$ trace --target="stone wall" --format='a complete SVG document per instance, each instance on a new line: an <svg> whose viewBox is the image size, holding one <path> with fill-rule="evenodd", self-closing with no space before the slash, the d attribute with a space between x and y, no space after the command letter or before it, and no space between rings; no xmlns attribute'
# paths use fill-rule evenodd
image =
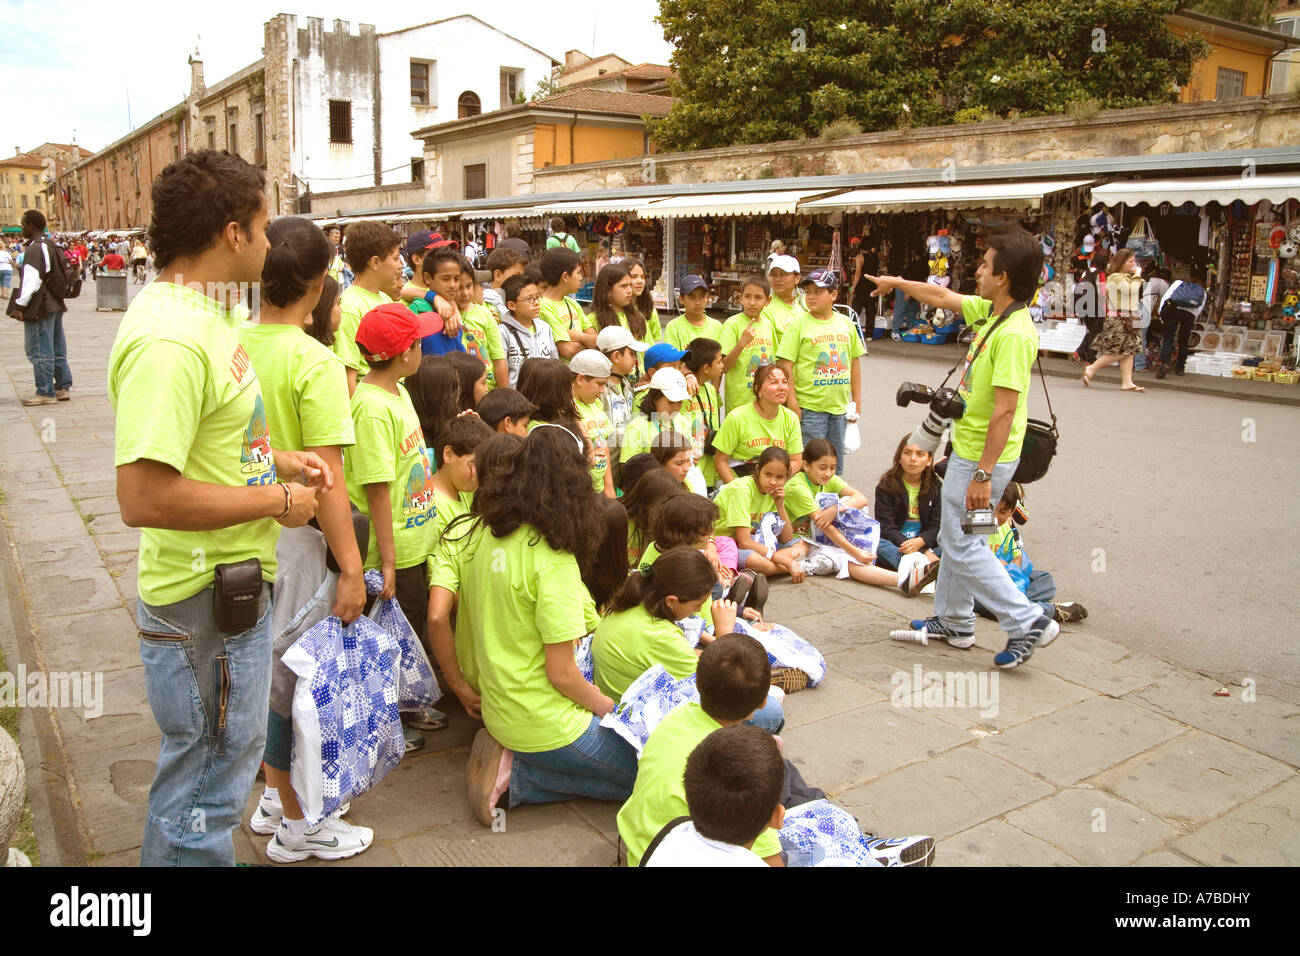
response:
<svg viewBox="0 0 1300 956"><path fill-rule="evenodd" d="M715 182L822 175L865 174L889 170L934 170L937 183L946 169L958 179L963 166L1011 164L1148 154L1162 155L1285 146L1300 143L1300 100L1280 95L1221 102L1170 105L1101 112L1090 118L1056 116L874 133L830 141L813 139L739 146L685 153L659 153L655 158L655 181L665 184ZM534 170L533 191L540 194L644 186L642 157L631 159Z"/></svg>
<svg viewBox="0 0 1300 956"><path fill-rule="evenodd" d="M372 212L377 209L419 205L426 201L425 186L419 182L399 185L374 187L311 194L311 214L342 215L363 212Z"/></svg>

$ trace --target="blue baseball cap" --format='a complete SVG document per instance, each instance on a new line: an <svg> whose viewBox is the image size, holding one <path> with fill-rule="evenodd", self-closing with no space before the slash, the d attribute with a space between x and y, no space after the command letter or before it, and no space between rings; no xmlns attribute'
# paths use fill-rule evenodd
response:
<svg viewBox="0 0 1300 956"><path fill-rule="evenodd" d="M802 287L808 284L812 284L829 291L838 291L840 284L839 275L831 269L819 268L813 270L800 280L799 286Z"/></svg>
<svg viewBox="0 0 1300 956"><path fill-rule="evenodd" d="M644 363L647 368L663 364L684 361L689 358L691 352L679 350L667 343L657 343L649 348L645 353Z"/></svg>
<svg viewBox="0 0 1300 956"><path fill-rule="evenodd" d="M684 277L680 283L679 294L683 296L691 292L701 289L708 290L709 286L701 276L693 274L689 274Z"/></svg>

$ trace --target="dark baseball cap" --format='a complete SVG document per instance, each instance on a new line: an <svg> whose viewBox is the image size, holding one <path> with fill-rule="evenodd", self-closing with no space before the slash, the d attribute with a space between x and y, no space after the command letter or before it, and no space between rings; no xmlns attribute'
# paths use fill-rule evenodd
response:
<svg viewBox="0 0 1300 956"><path fill-rule="evenodd" d="M840 284L838 273L826 268L819 268L811 271L800 280L799 284L800 288L808 284L812 284L829 291L838 291Z"/></svg>
<svg viewBox="0 0 1300 956"><path fill-rule="evenodd" d="M458 243L454 240L447 239L437 232L422 230L411 235L406 241L403 251L408 260L413 254L439 248L448 247L452 249L458 249Z"/></svg>
<svg viewBox="0 0 1300 956"><path fill-rule="evenodd" d="M691 292L701 289L707 290L709 288L708 284L700 275L690 274L684 277L681 281L679 290L679 294L683 296Z"/></svg>

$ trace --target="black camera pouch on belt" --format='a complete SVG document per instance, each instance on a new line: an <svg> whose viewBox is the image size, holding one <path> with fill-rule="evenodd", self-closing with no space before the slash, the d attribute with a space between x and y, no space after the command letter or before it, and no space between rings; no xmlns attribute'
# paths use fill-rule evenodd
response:
<svg viewBox="0 0 1300 956"><path fill-rule="evenodd" d="M257 624L263 580L260 559L251 558L241 562L216 565L214 577L214 619L219 630L226 634L235 634L248 630Z"/></svg>

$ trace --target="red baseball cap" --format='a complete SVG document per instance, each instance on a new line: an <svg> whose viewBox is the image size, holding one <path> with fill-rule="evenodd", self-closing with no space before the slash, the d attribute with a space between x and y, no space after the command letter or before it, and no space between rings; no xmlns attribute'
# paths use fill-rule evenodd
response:
<svg viewBox="0 0 1300 956"><path fill-rule="evenodd" d="M440 315L435 311L416 314L403 304L394 302L382 304L366 313L360 321L355 339L368 361L380 361L393 358L406 351L426 336L441 332L443 328L443 321Z"/></svg>

